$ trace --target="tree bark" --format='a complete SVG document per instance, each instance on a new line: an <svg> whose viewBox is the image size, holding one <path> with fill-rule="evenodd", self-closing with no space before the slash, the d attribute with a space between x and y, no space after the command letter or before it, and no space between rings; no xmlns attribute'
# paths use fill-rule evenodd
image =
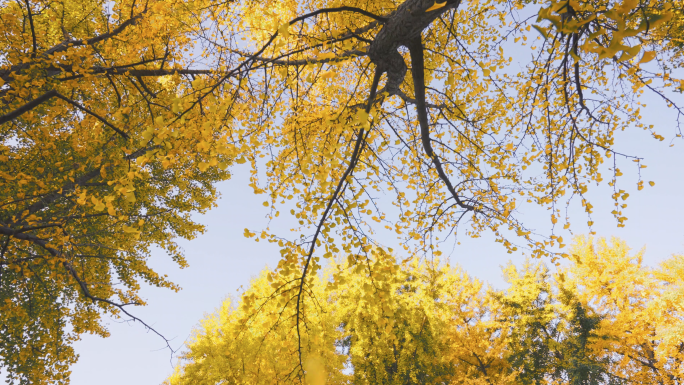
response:
<svg viewBox="0 0 684 385"><path fill-rule="evenodd" d="M425 11L436 4L434 0L407 0L388 16L382 28L370 45L368 55L373 63L383 72L387 73L387 78L386 90L391 94L398 90L407 72L407 66L398 50L402 46L407 46L421 36L422 31L428 27L432 22L445 12L458 7L460 0L446 0L446 4L440 8L429 12Z"/></svg>

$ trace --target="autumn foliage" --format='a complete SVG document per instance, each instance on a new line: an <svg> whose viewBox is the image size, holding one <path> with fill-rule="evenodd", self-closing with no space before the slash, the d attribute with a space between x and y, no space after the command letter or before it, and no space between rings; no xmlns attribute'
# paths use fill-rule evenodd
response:
<svg viewBox="0 0 684 385"><path fill-rule="evenodd" d="M648 130L657 141L664 135L642 122L644 91L683 114L672 94L684 91L682 0L456 1L294 1L116 0L28 0L0 3L0 357L11 381L22 383L66 383L76 355L70 345L83 333L109 334L100 321L103 314L140 321L130 309L145 302L137 294L142 283L178 290L166 277L150 269L147 263L152 247L164 249L182 268L188 265L175 240L192 238L204 228L189 217L216 204L215 183L229 178L229 167L239 163L252 166L250 185L270 209L269 221L288 213L297 225L291 234L277 234L265 229L245 229L245 235L279 244L282 259L271 276L274 287L291 292L288 320L297 324L297 373L303 373L306 320L315 316L314 283L325 258L340 254L361 256L356 265L381 263L367 253L391 253L374 235L380 227L395 233L406 255L440 256L439 244L455 232L476 237L489 230L508 252L526 248L534 257L569 258L563 238L554 231L556 225L570 228L567 199L580 201L585 212L573 217L592 224L593 206L585 194L593 183L607 183L614 189L612 213L618 226L625 226L628 192L645 187L639 171L646 166L637 154L623 154L613 145L617 131ZM522 204L538 205L549 210L549 231L534 233L518 216ZM619 177L630 170L640 178L635 186L622 186ZM447 375L438 364L420 374L436 378ZM372 350L381 361L390 345Z"/></svg>
<svg viewBox="0 0 684 385"><path fill-rule="evenodd" d="M505 291L494 290L457 267L436 263L420 262L415 258L399 261L391 256L375 251L367 264L352 256L346 261L332 262L308 288L311 294L305 326L306 384L679 384L684 375L682 306L684 257L675 255L654 269L641 265L641 252L631 253L622 240L578 238L572 248L573 259L552 273L544 264L528 261L523 266L508 265L502 270L509 286ZM234 303L227 299L216 313L202 320L176 373L167 380L169 385L192 384L260 384L287 383L295 381L297 324L290 293L273 286L273 272L266 269Z"/></svg>
<svg viewBox="0 0 684 385"><path fill-rule="evenodd" d="M219 148L212 140L221 136L222 126L207 122L206 113L217 110L216 102L205 100L200 108L191 106L205 95L203 79L181 79L182 71L173 71L184 63L182 47L190 47L194 13L208 4L202 2L108 3L89 1L4 3L0 9L2 24L2 88L0 162L0 232L2 236L0 266L0 356L11 380L28 383L68 382L69 365L77 359L70 345L82 332L108 336L108 332L100 323L101 314L126 315L130 306L145 304L136 293L142 283L177 289L173 283L150 269L146 262L152 246L159 246L183 267L187 264L176 244L176 238L192 239L203 227L190 219L189 213L206 211L217 198L213 183L227 178L225 146Z"/></svg>

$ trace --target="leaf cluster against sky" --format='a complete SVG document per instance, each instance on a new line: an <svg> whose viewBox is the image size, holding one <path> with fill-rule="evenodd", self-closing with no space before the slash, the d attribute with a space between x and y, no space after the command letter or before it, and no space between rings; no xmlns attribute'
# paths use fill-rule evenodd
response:
<svg viewBox="0 0 684 385"><path fill-rule="evenodd" d="M511 252L523 247L536 257L566 258L565 241L554 233L555 226L571 227L567 199L580 200L587 216L573 216L592 225L593 205L585 196L593 182L613 186L614 218L623 227L628 194L650 183L640 179L631 189L618 183L623 172L639 173L645 165L637 155L623 154L613 147L616 131L646 129L658 141L664 134L641 122L641 93L650 92L682 115L673 95L682 91L682 4L679 0L554 2L448 1L439 4L425 0L357 2L214 2L169 0L146 1L27 1L1 5L0 132L1 253L0 267L1 352L11 380L22 382L68 382L69 366L77 359L71 345L82 333L109 334L100 319L106 314L142 321L127 309L145 302L138 295L141 282L177 290L173 283L147 266L151 247L162 247L181 267L187 264L175 241L194 238L204 227L190 219L191 213L207 211L216 201L215 183L228 178L230 165L248 163L252 166L251 188L263 196L274 220L286 206L299 223L292 234L273 233L267 229L245 229L245 235L279 244L281 257L276 281L296 294L296 318L304 320L305 287L322 267L322 259L338 254L364 255L380 245L373 235L379 225L397 233L400 242L393 247L412 255L439 256L445 235L458 233L476 237L488 230ZM528 202L549 210L549 231L534 231L521 220L519 206ZM391 214L376 203L379 192L388 194L396 208ZM517 69L511 55L528 50L532 57ZM304 364L299 340L299 365Z"/></svg>
<svg viewBox="0 0 684 385"><path fill-rule="evenodd" d="M625 241L577 237L573 246L571 261L554 273L541 263L527 262L520 267L510 264L503 270L510 287L505 291L494 290L457 267L410 258L404 260L373 250L370 260L350 258L332 263L308 286L307 317L305 321L305 384L604 384L678 384L684 374L682 344L684 328L682 321L684 257L672 256L654 270L642 265L642 253L630 253ZM292 297L273 284L275 273L265 269L235 303L227 299L216 313L205 318L195 331L175 372L166 384L264 384L296 382L297 357L291 353L297 349L297 318Z"/></svg>

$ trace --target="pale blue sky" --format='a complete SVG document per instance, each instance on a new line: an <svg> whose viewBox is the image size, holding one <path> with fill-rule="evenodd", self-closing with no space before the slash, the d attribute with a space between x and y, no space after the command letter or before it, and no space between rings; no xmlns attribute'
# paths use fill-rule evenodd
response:
<svg viewBox="0 0 684 385"><path fill-rule="evenodd" d="M233 169L234 177L220 185L222 197L217 208L197 220L207 225L207 233L190 242L182 242L190 267L181 271L162 253L154 254L151 262L158 272L167 274L184 289L179 293L153 288L143 288L142 296L148 300L149 306L131 310L171 339L174 347L180 347L203 315L214 310L226 296L236 295L236 289L241 285L247 286L250 279L267 265L274 266L278 259L277 249L268 243L257 243L242 236L244 228L259 229L266 226L263 197L254 195L248 185L248 171L244 164ZM668 139L664 142L657 142L644 132L632 130L619 134L616 145L623 152L643 156L648 167L641 172L645 181L654 180L657 186L630 194L627 227L618 230L610 214L612 206L606 186L590 193L595 197L595 230L598 236L620 236L634 249L646 246L645 262L651 266L674 253L684 253L684 193L684 153L682 140L677 140L674 147L669 147L669 141L674 135L672 111L657 106L652 100L644 119L655 126ZM172 370L169 353L160 339L135 323L118 323L111 319L108 323L112 336L106 339L86 335L75 347L81 358L73 368L72 385L159 384ZM500 273L500 266L510 261L519 262L525 257L506 254L500 244L492 242L492 236L486 235L478 239L461 238L451 257L451 262L460 264L471 274L500 288L505 286ZM577 204L573 229L576 234L587 233L586 222ZM548 213L529 210L524 218L529 223L548 223ZM286 233L287 227L282 225L271 229Z"/></svg>

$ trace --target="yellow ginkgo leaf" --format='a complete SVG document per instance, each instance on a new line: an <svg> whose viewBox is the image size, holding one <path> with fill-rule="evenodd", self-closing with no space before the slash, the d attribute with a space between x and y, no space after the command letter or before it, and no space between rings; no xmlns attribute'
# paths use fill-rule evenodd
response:
<svg viewBox="0 0 684 385"><path fill-rule="evenodd" d="M440 3L434 2L436 3L425 11L425 12L429 12L442 8L446 5L446 1L442 3Z"/></svg>
<svg viewBox="0 0 684 385"><path fill-rule="evenodd" d="M154 132L153 128L150 128L145 131L144 131L142 136L144 140L148 141L151 140L154 134Z"/></svg>
<svg viewBox="0 0 684 385"><path fill-rule="evenodd" d="M124 225L122 228L125 233L130 234L136 239L140 239L139 238L141 234L141 231L138 230L132 227L131 227Z"/></svg>
<svg viewBox="0 0 684 385"><path fill-rule="evenodd" d="M333 71L326 71L322 73L321 72L320 78L323 79L328 79L332 78L337 74Z"/></svg>
<svg viewBox="0 0 684 385"><path fill-rule="evenodd" d="M654 59L656 55L654 51L646 51L648 52L644 52L644 53L641 60L640 59L639 63L645 63L649 62Z"/></svg>
<svg viewBox="0 0 684 385"><path fill-rule="evenodd" d="M202 78L200 77L196 77L191 83L194 89L200 89L204 87L204 82ZM163 123L163 117L158 117L155 121L156 123L161 124L162 121Z"/></svg>
<svg viewBox="0 0 684 385"><path fill-rule="evenodd" d="M623 1L622 5L616 8L619 12L624 13L628 13L632 10L639 4L638 0L627 0Z"/></svg>
<svg viewBox="0 0 684 385"><path fill-rule="evenodd" d="M533 29L534 27L546 40L548 37L548 33L546 29L542 27L536 25L532 25Z"/></svg>
<svg viewBox="0 0 684 385"><path fill-rule="evenodd" d="M290 26L289 22L287 22L283 24L278 28L278 33L284 37L284 38L288 38L290 36L289 27Z"/></svg>
<svg viewBox="0 0 684 385"><path fill-rule="evenodd" d="M77 198L77 203L81 205L85 205L87 201L86 202L86 197L87 191L83 191L81 195L80 193L78 200Z"/></svg>
<svg viewBox="0 0 684 385"><path fill-rule="evenodd" d="M326 379L325 365L322 359L316 356L317 357L311 357L306 361L304 366L306 373L306 383L312 385L325 385Z"/></svg>
<svg viewBox="0 0 684 385"><path fill-rule="evenodd" d="M95 210L100 211L104 210L106 206L105 205L104 203L103 203L95 197L93 196L92 195L91 200L94 205Z"/></svg>
<svg viewBox="0 0 684 385"><path fill-rule="evenodd" d="M137 233L138 231L138 230L132 227L124 225L122 228L124 232L129 233Z"/></svg>
<svg viewBox="0 0 684 385"><path fill-rule="evenodd" d="M336 57L336 55L332 52L325 52L327 53L322 53L317 56L317 60L321 60L332 59Z"/></svg>

